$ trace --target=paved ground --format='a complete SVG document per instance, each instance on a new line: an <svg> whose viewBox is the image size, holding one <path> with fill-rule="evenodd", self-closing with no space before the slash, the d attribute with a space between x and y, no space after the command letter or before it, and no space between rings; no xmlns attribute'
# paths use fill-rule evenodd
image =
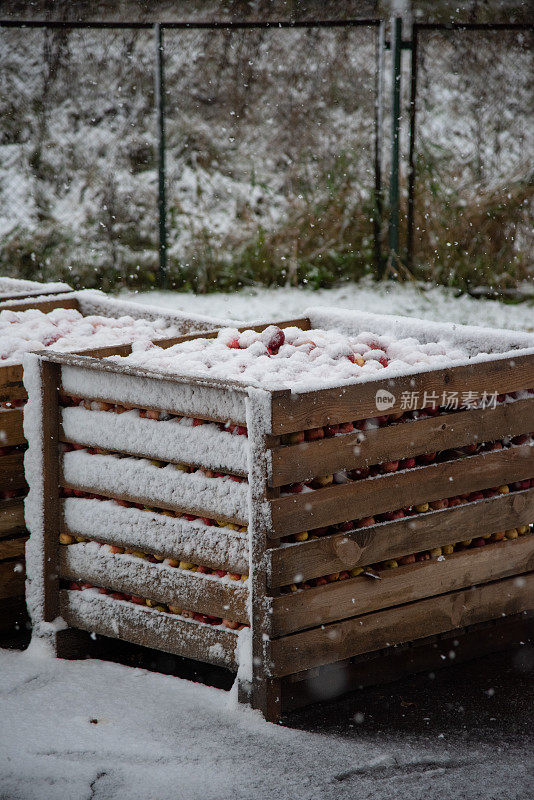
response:
<svg viewBox="0 0 534 800"><path fill-rule="evenodd" d="M38 692L44 702L59 695L70 715L70 694L76 701L69 739L52 745L50 754L41 743L56 734L48 714L36 709L35 732L27 733L27 760L19 757L18 772L28 780L12 783L11 793L0 795L0 800L81 800L86 798L84 787L94 785L87 797L100 800L147 800L234 799L243 797L293 799L309 798L463 800L530 800L534 795L532 764L534 647L527 643L512 650L373 688L363 689L334 702L323 703L289 715L282 730L248 717L209 711L220 700L203 687L188 690L189 685L128 670L92 661L78 668L23 662L7 693L6 715L16 729L26 730ZM230 687L229 674L124 645L115 645L110 653L108 642L106 654L134 666L206 681L220 688ZM98 703L102 701L110 718L117 716L126 733L110 765L105 741L98 742L87 761L86 727L77 719L83 713L99 716ZM155 747L154 763L147 753L147 770L164 759L166 776L156 769L149 781L136 776L132 752L141 739ZM225 751L220 738L230 737L237 762L232 767L222 763ZM204 763L201 773L186 784L187 761ZM195 736L167 741L195 718ZM131 690L141 680L146 686L146 711ZM255 781L237 765L240 757L249 762ZM169 721L164 716L169 705L165 692L176 708ZM213 788L212 775L221 771L220 789ZM173 795L172 787L174 780L181 782L182 790ZM135 793L149 786L157 786L152 794ZM92 684L80 700L80 689L86 682ZM23 638L0 645L21 646ZM121 688L105 697L111 683ZM52 784L49 772L52 757L54 765ZM70 780L70 762L77 778ZM236 786L230 786L235 769Z"/></svg>

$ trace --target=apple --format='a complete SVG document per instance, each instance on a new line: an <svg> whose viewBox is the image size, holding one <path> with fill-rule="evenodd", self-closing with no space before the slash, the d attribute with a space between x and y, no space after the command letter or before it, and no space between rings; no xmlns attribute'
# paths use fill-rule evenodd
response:
<svg viewBox="0 0 534 800"><path fill-rule="evenodd" d="M336 435L339 431L339 425L335 424L331 424L333 425L326 425L324 428L324 433L326 438L330 438Z"/></svg>
<svg viewBox="0 0 534 800"><path fill-rule="evenodd" d="M382 468L385 473L390 473L395 472L398 470L399 466L399 461L389 461L382 464Z"/></svg>
<svg viewBox="0 0 534 800"><path fill-rule="evenodd" d="M300 493L302 492L304 488L304 484L300 483L296 483L283 487L283 491L288 493L295 494Z"/></svg>
<svg viewBox="0 0 534 800"><path fill-rule="evenodd" d="M398 564L401 565L405 565L412 564L416 562L416 558L415 554L411 554L402 557L398 559Z"/></svg>
<svg viewBox="0 0 534 800"><path fill-rule="evenodd" d="M448 499L443 499L439 500L433 501L430 503L430 507L434 510L438 510L442 509L447 508L449 504Z"/></svg>
<svg viewBox="0 0 534 800"><path fill-rule="evenodd" d="M519 535L517 530L515 529L505 530L505 538L510 540L518 538Z"/></svg>
<svg viewBox="0 0 534 800"><path fill-rule="evenodd" d="M339 433L349 433L353 431L354 429L354 424L351 422L347 422L345 423L341 423L339 426Z"/></svg>
<svg viewBox="0 0 534 800"><path fill-rule="evenodd" d="M390 559L383 562L382 563L382 567L385 569L393 569L398 567L399 565L398 561L394 559Z"/></svg>
<svg viewBox="0 0 534 800"><path fill-rule="evenodd" d="M403 509L398 509L398 510L386 512L381 515L386 521L392 521L404 518L405 515Z"/></svg>
<svg viewBox="0 0 534 800"><path fill-rule="evenodd" d="M64 545L68 545L73 544L75 540L74 537L66 533L60 533L59 538L60 544Z"/></svg>
<svg viewBox="0 0 534 800"><path fill-rule="evenodd" d="M443 548L441 547L437 547L430 549L429 553L431 558L434 559L434 558L438 558L443 555Z"/></svg>
<svg viewBox="0 0 534 800"><path fill-rule="evenodd" d="M353 577L357 577L363 574L364 570L364 568L359 566L350 570L350 576Z"/></svg>
<svg viewBox="0 0 534 800"><path fill-rule="evenodd" d="M294 535L294 537L295 541L300 542L306 541L307 540L309 536L308 532L301 532Z"/></svg>
<svg viewBox="0 0 534 800"><path fill-rule="evenodd" d="M406 469L411 469L415 467L416 463L416 462L415 458L411 457L403 459L399 462L399 469L403 470Z"/></svg>
<svg viewBox="0 0 534 800"><path fill-rule="evenodd" d="M365 517L355 522L355 527L360 528L371 526L375 524L375 519L372 517Z"/></svg>
<svg viewBox="0 0 534 800"><path fill-rule="evenodd" d="M222 624L227 628L232 630L236 630L240 628L240 624L237 622L225 619L222 619Z"/></svg>
<svg viewBox="0 0 534 800"><path fill-rule="evenodd" d="M428 512L429 508L429 504L427 503L421 503L423 504L418 504L414 506L415 511L419 513L423 513Z"/></svg>
<svg viewBox="0 0 534 800"><path fill-rule="evenodd" d="M432 452L430 453L422 454L417 457L417 462L421 464L429 464L435 461L437 454L436 452Z"/></svg>
<svg viewBox="0 0 534 800"><path fill-rule="evenodd" d="M492 534L490 538L491 538L491 541L495 542L504 540L506 538L505 533L505 531L500 531Z"/></svg>
<svg viewBox="0 0 534 800"><path fill-rule="evenodd" d="M510 490L509 489L508 485L502 485L498 487L497 488L497 492L500 494L508 494Z"/></svg>
<svg viewBox="0 0 534 800"><path fill-rule="evenodd" d="M325 575L327 583L331 583L339 580L339 576L340 574L338 571L337 573L333 573L326 576Z"/></svg>
<svg viewBox="0 0 534 800"><path fill-rule="evenodd" d="M320 428L315 428L309 429L305 431L305 437L307 441L314 441L325 438L325 433L323 427L318 427Z"/></svg>
<svg viewBox="0 0 534 800"><path fill-rule="evenodd" d="M327 475L325 476L319 476L313 479L310 483L311 487L317 489L324 488L333 484L333 475Z"/></svg>
<svg viewBox="0 0 534 800"><path fill-rule="evenodd" d="M474 547L480 547L485 546L486 542L485 538L479 537L474 539L473 538L472 545Z"/></svg>
<svg viewBox="0 0 534 800"><path fill-rule="evenodd" d="M294 433L286 434L281 437L281 443L289 445L301 443L305 441L305 431L300 431Z"/></svg>

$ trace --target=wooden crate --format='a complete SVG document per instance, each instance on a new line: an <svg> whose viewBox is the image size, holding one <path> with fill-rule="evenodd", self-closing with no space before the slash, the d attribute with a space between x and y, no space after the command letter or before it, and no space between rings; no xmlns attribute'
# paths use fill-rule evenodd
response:
<svg viewBox="0 0 534 800"><path fill-rule="evenodd" d="M37 635L50 637L58 649L69 631L55 631L49 624L60 615L69 627L99 633L237 670L240 661L240 692L271 721L293 705L294 685L312 679L329 665L346 665L387 648L459 631L533 608L534 538L530 526L534 521L534 392L513 399L511 393L534 389L534 336L510 334L499 337L499 351L462 365L298 394L285 390L248 389L237 382L163 374L131 366L81 357L45 354L34 359L48 412L30 445L37 467L30 478L28 566L31 608ZM201 453L167 430L161 437L142 418L129 422L130 440L120 415L112 425L90 411L68 421L58 398L66 395L248 427L247 454L214 445ZM282 487L344 470L355 470L389 461L504 439L504 448L487 448L392 472L298 493L289 493ZM445 412L423 419L395 422L404 392L423 393L449 391L506 394L494 407ZM61 549L57 532L242 574L248 559L248 580L241 583L107 552L85 542ZM377 417L376 392L394 394L386 426L295 444L286 444L293 432ZM211 489L166 466L165 480L155 478L159 466L140 467L141 459L158 459L167 464L185 464L249 478L248 484L224 482ZM447 507L365 526L340 524L452 497L464 499ZM385 570L368 566L469 540L481 540L485 547L459 546L453 554ZM85 582L160 605L160 611L102 594L69 589L66 581ZM102 501L60 496L62 491L91 493L142 506L138 509L107 503L105 515L89 510ZM239 625L250 624L240 632L166 612L169 605ZM164 511L221 520L223 527L192 531L193 522L171 521ZM127 459L87 453L59 454L60 441L127 455ZM487 347L487 333L457 327L456 339ZM324 316L313 313L299 324L304 328L325 325ZM360 328L372 331L369 315L361 315ZM248 525L248 537L233 533L231 527ZM354 570L354 576L335 581L336 574ZM294 541L323 527L317 538ZM312 583L316 585L293 592L290 585ZM361 683L361 668L346 670ZM211 558L207 553L210 531L214 538ZM367 567L368 578L355 573Z"/></svg>
<svg viewBox="0 0 534 800"><path fill-rule="evenodd" d="M4 302L14 300L33 297L39 297L47 295L58 295L63 293L72 292L72 287L65 283L61 282L53 282L43 283L35 281L11 278L0 276L0 302Z"/></svg>
<svg viewBox="0 0 534 800"><path fill-rule="evenodd" d="M24 528L23 515L23 500L26 490L23 459L26 442L23 430L23 409L27 395L23 383L23 373L22 364L13 364L0 367L0 600L22 599L24 591L24 542L27 535ZM192 332L208 332L218 328L225 321L212 318L184 314L108 298L102 292L82 291L47 296L45 291L38 291L39 297L31 297L31 286L27 286L28 294L23 294L18 281L14 281L12 298L4 297L1 290L10 286L10 279L1 278L0 283L0 311L8 309L19 311L36 308L45 313L57 308L70 308L78 310L83 316L96 315L108 317L129 316L149 319L162 318L179 329L185 337ZM88 348L82 352L100 357L113 354L126 354L130 352L131 344L98 348ZM20 619L20 610L17 604L8 604L3 611L2 617L6 626ZM170 346L184 338L180 336L158 340L162 346ZM18 286L22 293L16 294L14 290ZM16 559L14 554L6 554L17 549ZM35 286L45 288L47 284ZM71 288L64 284L66 290ZM13 575L13 567L17 570Z"/></svg>

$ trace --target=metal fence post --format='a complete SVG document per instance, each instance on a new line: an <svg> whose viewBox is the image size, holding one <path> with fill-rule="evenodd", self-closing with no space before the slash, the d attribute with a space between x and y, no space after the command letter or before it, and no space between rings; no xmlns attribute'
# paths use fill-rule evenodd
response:
<svg viewBox="0 0 534 800"><path fill-rule="evenodd" d="M391 108L392 118L392 140L390 186L389 197L390 214L389 231L389 262L393 267L398 262L399 256L399 148L400 114L401 64L402 34L402 18L397 17L392 20L391 42L392 62L392 104Z"/></svg>
<svg viewBox="0 0 534 800"><path fill-rule="evenodd" d="M158 205L159 227L159 287L163 289L167 287L167 232L166 209L166 182L165 159L165 95L164 72L164 52L163 33L159 23L154 25L156 53L155 86L155 100L158 134Z"/></svg>
<svg viewBox="0 0 534 800"><path fill-rule="evenodd" d="M384 267L382 255L382 233L383 211L382 182L383 108L383 71L385 44L385 27L382 21L378 29L376 39L375 86L375 147L374 158L375 180L375 198L373 219L375 264L378 279L383 277Z"/></svg>
<svg viewBox="0 0 534 800"><path fill-rule="evenodd" d="M409 156L408 169L408 194L407 217L406 265L410 271L413 266L414 249L415 189L415 157L416 123L417 83L418 57L418 26L414 23L412 31L411 74L410 109Z"/></svg>

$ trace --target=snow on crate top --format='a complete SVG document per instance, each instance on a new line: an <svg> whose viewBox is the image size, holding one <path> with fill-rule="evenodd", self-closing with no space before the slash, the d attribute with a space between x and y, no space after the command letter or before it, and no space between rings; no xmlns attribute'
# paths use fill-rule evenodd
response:
<svg viewBox="0 0 534 800"><path fill-rule="evenodd" d="M34 309L22 311L4 310L0 312L0 364L19 363L24 353L39 350L44 347L59 351L66 352L128 343L134 340L148 340L179 335L180 330L163 319L157 319L153 321L125 316L114 318L94 315L85 317L75 309L58 308L47 313Z"/></svg>
<svg viewBox="0 0 534 800"><path fill-rule="evenodd" d="M368 332L362 332L355 336L347 336L337 331L320 329L304 330L294 327L282 329L270 326L261 332L228 328L221 330L216 339L193 339L163 350L155 345L140 342L133 345L133 352L126 357L112 356L111 360L173 373L204 377L229 379L267 388L289 388L301 391L327 385L337 385L371 378L383 372L385 377L433 367L448 366L453 362L470 358L466 350L443 339L424 343L414 338L397 339Z"/></svg>

